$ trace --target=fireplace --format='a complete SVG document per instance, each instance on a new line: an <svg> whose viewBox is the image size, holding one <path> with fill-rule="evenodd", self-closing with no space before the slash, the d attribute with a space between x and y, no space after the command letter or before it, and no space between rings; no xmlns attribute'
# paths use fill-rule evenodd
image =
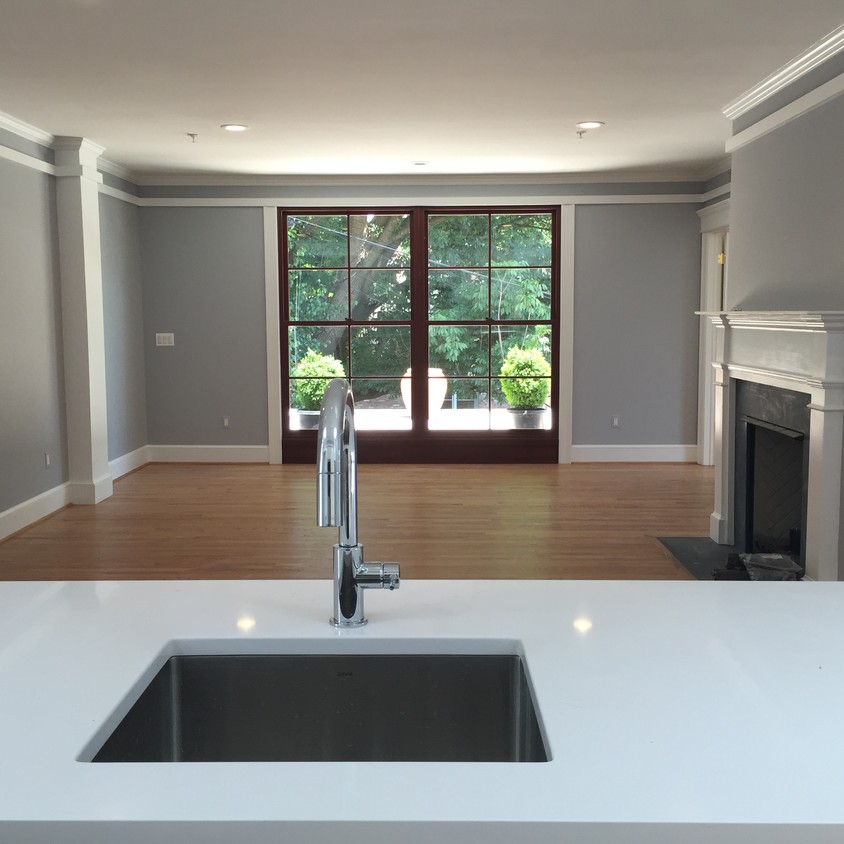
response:
<svg viewBox="0 0 844 844"><path fill-rule="evenodd" d="M779 548L795 557L805 568L807 578L819 580L844 580L844 346L844 312L734 312L704 313L716 327L713 365L715 370L715 505L710 524L710 537L721 544L737 545L749 551Z"/></svg>
<svg viewBox="0 0 844 844"><path fill-rule="evenodd" d="M805 565L805 544L808 497L810 394L738 379L735 390L735 544L747 553L775 553L788 555L801 566Z"/></svg>

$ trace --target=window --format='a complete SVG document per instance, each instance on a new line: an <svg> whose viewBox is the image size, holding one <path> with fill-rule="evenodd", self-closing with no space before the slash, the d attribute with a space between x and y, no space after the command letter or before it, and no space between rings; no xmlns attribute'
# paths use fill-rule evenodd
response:
<svg viewBox="0 0 844 844"><path fill-rule="evenodd" d="M556 461L556 375L553 364L557 358L558 212L555 208L409 209L344 209L280 213L283 351L284 460L310 460L315 448L314 434L322 392L331 376L349 378L356 399L356 419L364 460Z"/></svg>

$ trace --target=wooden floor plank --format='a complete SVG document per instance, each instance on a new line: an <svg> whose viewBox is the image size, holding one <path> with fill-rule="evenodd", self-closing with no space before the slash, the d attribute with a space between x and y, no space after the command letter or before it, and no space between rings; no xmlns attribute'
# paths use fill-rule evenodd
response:
<svg viewBox="0 0 844 844"><path fill-rule="evenodd" d="M706 536L713 499L713 469L692 464L575 464L522 466L506 465L362 465L359 470L359 535L368 559L401 562L403 578L684 579L691 577L656 540L657 536ZM71 506L0 543L0 580L132 579L329 578L331 571L331 547L337 540L336 530L316 528L314 467L287 465L151 464L117 481L114 496L95 506Z"/></svg>

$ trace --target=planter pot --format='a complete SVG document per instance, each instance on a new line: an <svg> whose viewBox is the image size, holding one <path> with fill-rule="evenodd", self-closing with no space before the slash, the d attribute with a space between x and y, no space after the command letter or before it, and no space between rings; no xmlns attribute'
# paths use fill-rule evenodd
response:
<svg viewBox="0 0 844 844"><path fill-rule="evenodd" d="M510 427L514 429L540 429L544 427L545 415L548 409L544 408L531 409L507 408L510 415Z"/></svg>
<svg viewBox="0 0 844 844"><path fill-rule="evenodd" d="M301 410L301 409L296 412L298 413L299 425L301 429L317 429L319 426L320 414L320 410Z"/></svg>
<svg viewBox="0 0 844 844"><path fill-rule="evenodd" d="M448 383L442 370L438 368L428 368L429 418L441 409L448 387ZM411 369L408 369L400 383L400 388L403 402L409 413L411 412Z"/></svg>

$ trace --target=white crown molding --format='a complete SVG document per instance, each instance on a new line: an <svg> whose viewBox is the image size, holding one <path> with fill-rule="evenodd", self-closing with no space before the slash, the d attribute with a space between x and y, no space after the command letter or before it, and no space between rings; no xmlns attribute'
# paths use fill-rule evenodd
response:
<svg viewBox="0 0 844 844"><path fill-rule="evenodd" d="M732 166L731 156L725 155L719 160L703 170L699 174L700 181L709 181L717 176L730 171Z"/></svg>
<svg viewBox="0 0 844 844"><path fill-rule="evenodd" d="M734 120L786 87L813 69L844 50L844 25L841 25L801 54L723 108L724 115L730 120Z"/></svg>
<svg viewBox="0 0 844 844"><path fill-rule="evenodd" d="M22 138L36 143L43 146L52 147L54 140L54 136L47 132L18 119L4 112L0 112L0 128L10 132Z"/></svg>
<svg viewBox="0 0 844 844"><path fill-rule="evenodd" d="M425 175L405 174L346 175L242 174L229 173L207 174L139 173L128 179L142 186L226 187L269 186L277 187L328 186L344 187L353 186L426 186L540 184L556 185L561 184L644 183L685 181L697 182L725 172L721 160L717 163L718 170L707 176L714 164L703 170L693 167L670 169L657 167L651 170L637 169L581 173L432 174Z"/></svg>
<svg viewBox="0 0 844 844"><path fill-rule="evenodd" d="M781 331L785 330L798 331L823 331L844 332L844 311L747 311L735 310L733 311L695 312L699 315L710 319L714 324L728 326L732 328L740 327Z"/></svg>
<svg viewBox="0 0 844 844"><path fill-rule="evenodd" d="M735 135L726 142L726 152L731 153L827 102L844 93L844 73L836 77Z"/></svg>
<svg viewBox="0 0 844 844"><path fill-rule="evenodd" d="M571 462L680 462L687 463L696 462L697 456L697 444L690 445L571 445Z"/></svg>
<svg viewBox="0 0 844 844"><path fill-rule="evenodd" d="M98 169L102 172L107 173L123 180L134 184L138 184L138 175L132 171L101 156L98 161Z"/></svg>
<svg viewBox="0 0 844 844"><path fill-rule="evenodd" d="M87 158L91 160L99 158L105 150L105 148L83 137L75 136L56 136L52 145L57 152L79 152L79 156L80 160Z"/></svg>
<svg viewBox="0 0 844 844"><path fill-rule="evenodd" d="M125 192L100 184L100 191L140 207L264 207L309 208L331 207L339 205L359 207L374 206L404 207L408 205L453 206L482 204L497 205L519 204L524 205L633 205L656 204L698 204L703 201L702 194L661 194L542 196L464 196L458 197L428 196L382 197L374 196L352 197L335 196L331 198L297 197L241 197L207 198L136 197Z"/></svg>

